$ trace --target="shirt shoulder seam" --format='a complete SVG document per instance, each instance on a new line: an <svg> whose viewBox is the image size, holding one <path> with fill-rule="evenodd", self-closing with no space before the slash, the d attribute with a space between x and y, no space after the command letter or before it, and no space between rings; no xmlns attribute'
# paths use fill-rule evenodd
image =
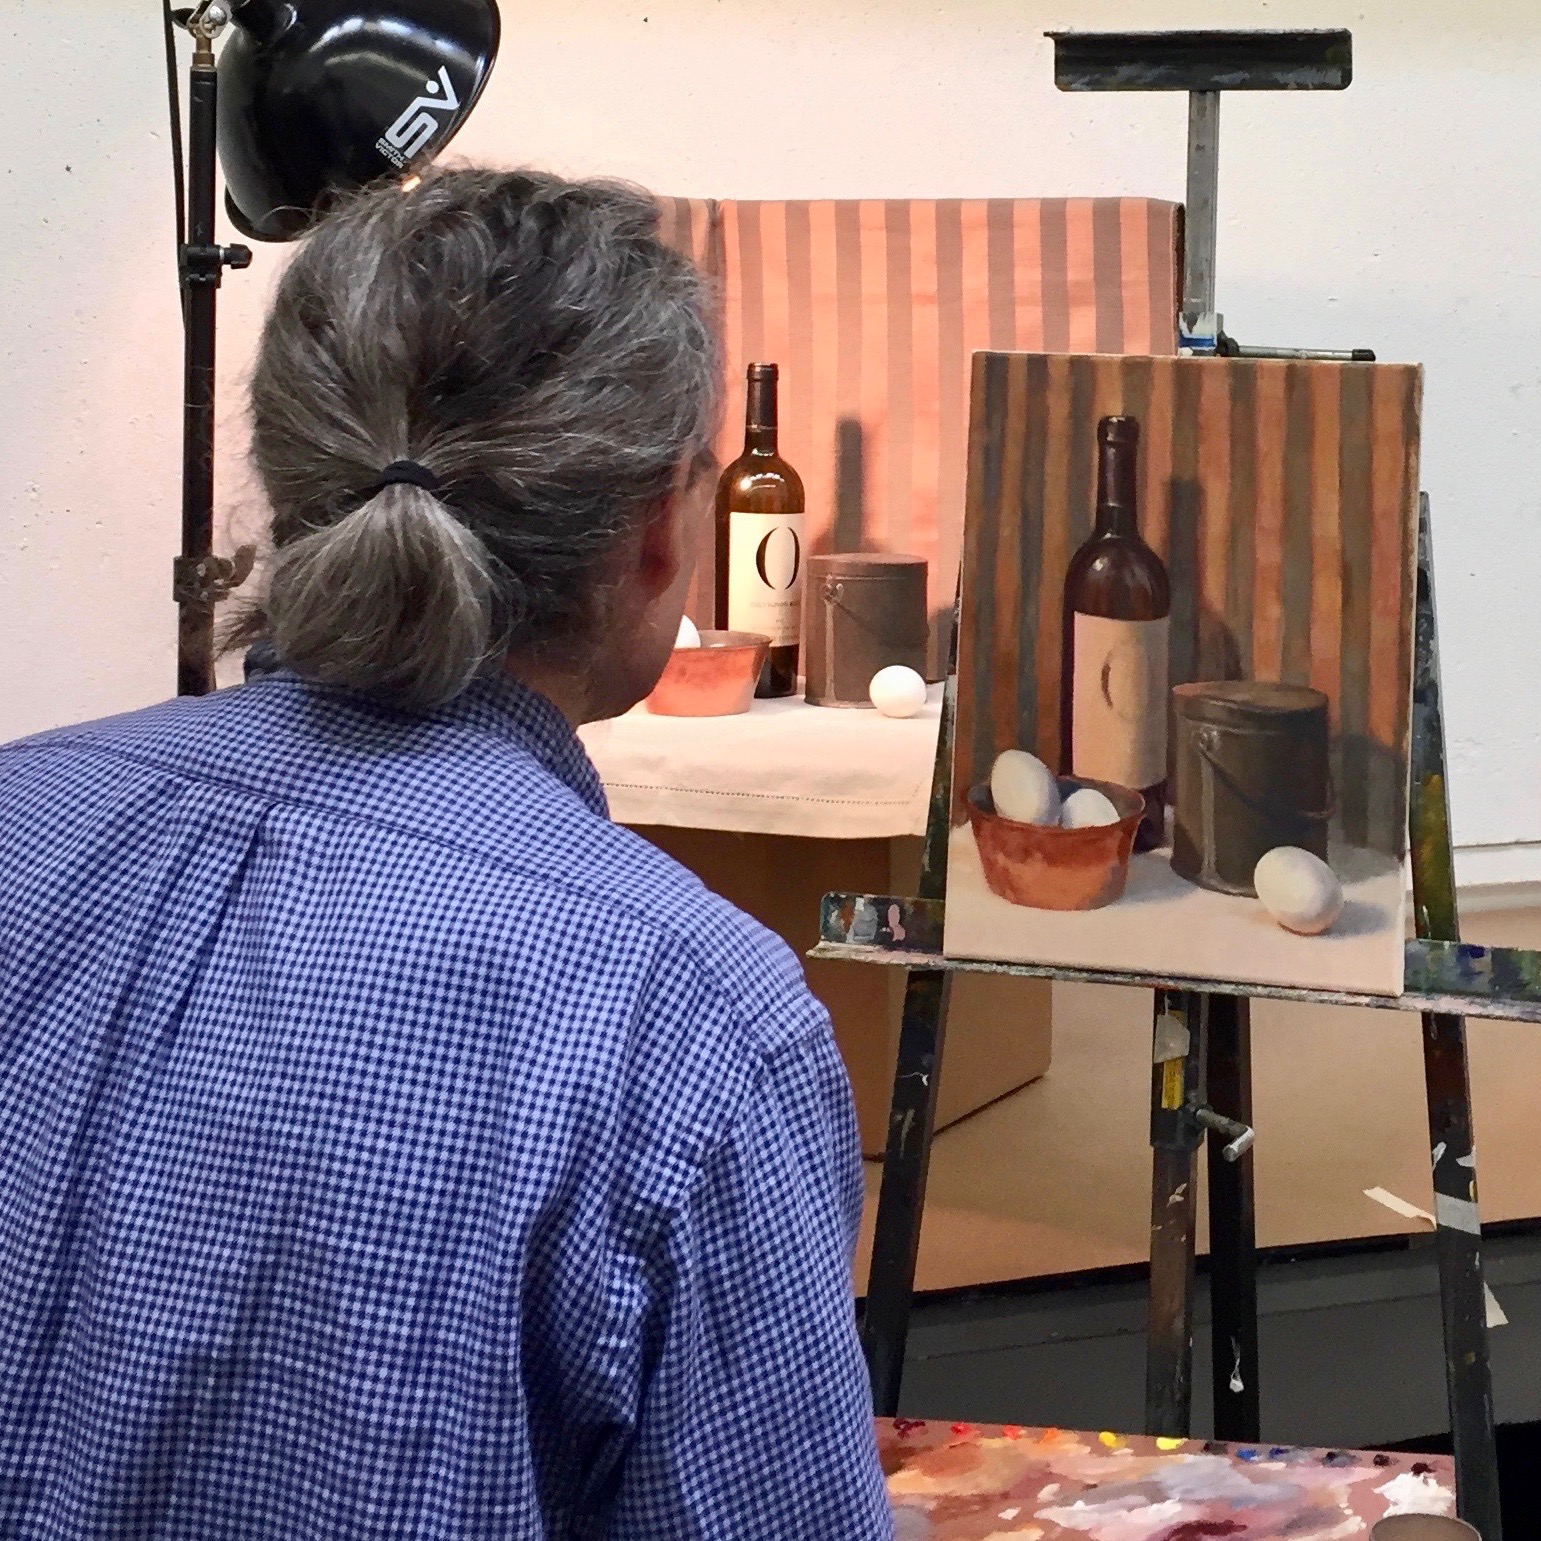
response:
<svg viewBox="0 0 1541 1541"><path fill-rule="evenodd" d="M454 852L506 874L523 877L555 894L579 897L598 903L601 897L594 889L523 867L482 847L472 846L379 817L336 808L280 793L258 792L235 781L204 773L164 765L116 746L105 746L80 737L55 737L53 744L85 755L132 764L176 778L244 795L257 804L301 809L333 821L384 830L431 847ZM807 1037L806 1032L770 1049L756 1042L752 1029L792 992L781 991L764 1007L750 1012L737 1003L688 933L642 913L634 902L612 897L613 908L650 935L673 943L693 966L740 1031L753 1058L765 1063ZM538 772L574 797L582 815L614 828L613 822L588 808L577 795L533 755L528 756ZM0 755L39 746L35 738L0 746Z"/></svg>

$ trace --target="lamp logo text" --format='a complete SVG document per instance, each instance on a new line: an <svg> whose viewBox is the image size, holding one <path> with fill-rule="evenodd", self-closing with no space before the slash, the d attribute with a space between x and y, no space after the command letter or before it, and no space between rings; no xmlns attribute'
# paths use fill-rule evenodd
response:
<svg viewBox="0 0 1541 1541"><path fill-rule="evenodd" d="M437 132L447 124L449 116L459 109L460 103L445 66L440 66L437 79L425 80L422 94L415 98L377 142L377 150L397 168L404 167L423 151Z"/></svg>

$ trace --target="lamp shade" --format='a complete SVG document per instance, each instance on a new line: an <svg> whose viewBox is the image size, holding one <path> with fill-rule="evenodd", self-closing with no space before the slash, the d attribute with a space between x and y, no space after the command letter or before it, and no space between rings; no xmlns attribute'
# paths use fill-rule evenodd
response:
<svg viewBox="0 0 1541 1541"><path fill-rule="evenodd" d="M389 176L403 176L440 153L470 113L491 71L501 31L496 0L235 0L233 28L219 58L218 137L229 216L245 236L283 242L299 236L335 196Z"/></svg>

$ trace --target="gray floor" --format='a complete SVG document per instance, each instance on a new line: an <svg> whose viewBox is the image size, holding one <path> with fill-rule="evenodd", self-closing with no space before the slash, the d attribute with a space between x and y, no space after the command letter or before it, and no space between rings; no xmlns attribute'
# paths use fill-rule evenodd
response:
<svg viewBox="0 0 1541 1541"><path fill-rule="evenodd" d="M1384 1250L1265 1261L1260 1275L1261 1433L1268 1442L1373 1448L1417 1439L1447 1428L1437 1276L1431 1240L1417 1239ZM918 1300L912 1322L901 1409L907 1416L1132 1431L1142 1426L1145 1289L1138 1277L1089 1280ZM1489 1237L1485 1248L1488 1281L1509 1320L1491 1334L1496 1413L1500 1424L1541 1420L1541 1233ZM1211 1434L1207 1300L1202 1278L1196 1323L1194 1435Z"/></svg>

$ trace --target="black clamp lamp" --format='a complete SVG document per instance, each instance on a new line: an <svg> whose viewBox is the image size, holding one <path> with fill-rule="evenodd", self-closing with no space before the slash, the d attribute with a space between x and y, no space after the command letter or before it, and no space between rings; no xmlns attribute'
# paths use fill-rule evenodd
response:
<svg viewBox="0 0 1541 1541"><path fill-rule="evenodd" d="M174 565L173 595L179 607L178 694L204 694L214 688L214 607L250 575L254 554L248 547L228 559L212 553L216 295L225 269L250 266L250 248L218 245L215 234L216 151L226 179L226 212L240 233L261 242L294 240L338 195L389 177L406 182L439 153L463 124L485 85L498 49L500 23L496 0L205 0L175 13L166 0L166 42L176 181L178 250L185 339L182 553ZM183 172L173 24L191 35L186 177ZM215 45L228 28L231 32L216 60Z"/></svg>

